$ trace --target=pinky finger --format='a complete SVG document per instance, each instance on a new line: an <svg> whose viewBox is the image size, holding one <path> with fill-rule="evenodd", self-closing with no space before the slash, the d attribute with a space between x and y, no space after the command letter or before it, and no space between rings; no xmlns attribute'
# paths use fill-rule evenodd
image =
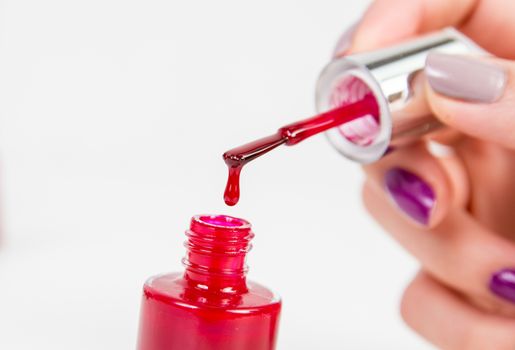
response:
<svg viewBox="0 0 515 350"><path fill-rule="evenodd" d="M483 313L466 302L459 296L439 283L424 272L420 272L405 291L401 304L401 314L406 323L414 330L439 348L449 350L481 350L485 349L508 350L515 350L515 320Z"/></svg>

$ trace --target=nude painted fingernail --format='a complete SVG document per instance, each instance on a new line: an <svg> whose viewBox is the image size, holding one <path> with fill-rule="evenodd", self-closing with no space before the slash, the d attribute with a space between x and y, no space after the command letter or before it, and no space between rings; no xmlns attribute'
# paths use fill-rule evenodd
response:
<svg viewBox="0 0 515 350"><path fill-rule="evenodd" d="M406 170L399 168L394 168L385 173L385 186L392 199L400 210L416 222L423 225L428 225L430 220L431 214L436 202L435 194L431 186L418 176Z"/></svg>
<svg viewBox="0 0 515 350"><path fill-rule="evenodd" d="M352 25L342 34L337 42L333 51L333 58L336 57L344 55L350 48L351 47L354 36L354 35L359 24L359 22L356 22L356 23Z"/></svg>
<svg viewBox="0 0 515 350"><path fill-rule="evenodd" d="M481 61L477 58L445 54L433 52L428 55L426 62L425 71L430 86L437 92L450 97L475 102L489 103L494 102L501 97L506 87L507 75L504 68L492 63Z"/></svg>
<svg viewBox="0 0 515 350"><path fill-rule="evenodd" d="M490 290L496 295L511 302L515 303L515 269L503 269L493 274L489 286Z"/></svg>

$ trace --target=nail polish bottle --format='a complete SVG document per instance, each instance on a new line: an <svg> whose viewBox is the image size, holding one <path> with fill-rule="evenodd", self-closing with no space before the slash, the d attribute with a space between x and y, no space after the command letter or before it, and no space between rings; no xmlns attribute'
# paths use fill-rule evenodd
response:
<svg viewBox="0 0 515 350"><path fill-rule="evenodd" d="M251 248L250 242L253 237L250 223L242 219L220 215L198 215L191 219L190 229L186 231L187 239L185 245L188 251L183 259L184 272L159 275L151 278L144 284L140 316L139 332L137 350L205 350L209 349L224 350L269 350L275 348L281 302L277 295L261 285L246 280L247 267L245 263L246 254Z"/></svg>

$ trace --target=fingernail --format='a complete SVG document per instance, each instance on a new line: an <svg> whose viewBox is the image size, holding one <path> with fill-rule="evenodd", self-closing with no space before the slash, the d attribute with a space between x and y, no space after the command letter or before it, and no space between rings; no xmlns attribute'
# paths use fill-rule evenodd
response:
<svg viewBox="0 0 515 350"><path fill-rule="evenodd" d="M431 212L435 205L435 195L433 189L428 184L415 174L400 168L394 168L385 173L385 182L386 188L391 197L400 210L416 222L423 225L428 225L430 220Z"/></svg>
<svg viewBox="0 0 515 350"><path fill-rule="evenodd" d="M333 58L336 57L341 56L347 51L350 49L354 35L358 26L359 22L356 22L356 23L352 25L342 34L337 42L333 51Z"/></svg>
<svg viewBox="0 0 515 350"><path fill-rule="evenodd" d="M444 95L454 98L477 102L489 103L494 102L501 97L505 89L507 79L505 70L501 67L494 64L480 61L474 58L438 53L434 52L429 54L426 61L425 72L430 86L436 91Z"/></svg>
<svg viewBox="0 0 515 350"><path fill-rule="evenodd" d="M496 295L509 301L515 303L515 269L502 269L492 275L489 286L491 291Z"/></svg>

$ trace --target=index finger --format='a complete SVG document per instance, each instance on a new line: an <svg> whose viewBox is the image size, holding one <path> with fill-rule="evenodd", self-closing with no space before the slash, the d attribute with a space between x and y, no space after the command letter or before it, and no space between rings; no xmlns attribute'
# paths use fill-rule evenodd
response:
<svg viewBox="0 0 515 350"><path fill-rule="evenodd" d="M369 8L360 22L354 35L352 46L349 51L356 52L380 48L409 38L422 33L450 26L458 26L466 21L479 1L478 0L376 0Z"/></svg>

